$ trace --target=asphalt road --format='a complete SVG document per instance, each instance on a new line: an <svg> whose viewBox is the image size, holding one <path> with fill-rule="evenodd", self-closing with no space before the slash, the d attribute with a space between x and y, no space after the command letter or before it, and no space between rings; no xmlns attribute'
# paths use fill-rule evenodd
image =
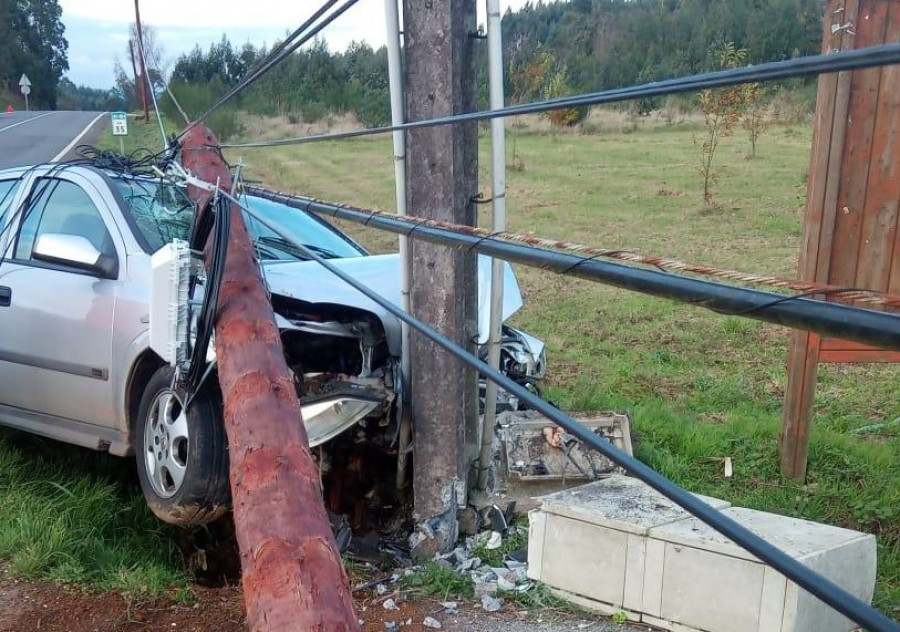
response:
<svg viewBox="0 0 900 632"><path fill-rule="evenodd" d="M94 141L105 130L109 118L98 112L71 112L67 111L41 112L28 112L0 113L0 169L15 166L31 165L44 162L64 160L74 157L74 148L79 144Z"/></svg>

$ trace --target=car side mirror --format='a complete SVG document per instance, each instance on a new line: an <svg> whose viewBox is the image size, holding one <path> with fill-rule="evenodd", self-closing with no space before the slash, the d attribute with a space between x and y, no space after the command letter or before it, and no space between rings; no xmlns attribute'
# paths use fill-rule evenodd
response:
<svg viewBox="0 0 900 632"><path fill-rule="evenodd" d="M102 253L85 237L78 235L72 235L48 233L38 236L32 254L34 259L47 262L70 266L95 273L103 278L113 279L117 277L118 267L116 258Z"/></svg>

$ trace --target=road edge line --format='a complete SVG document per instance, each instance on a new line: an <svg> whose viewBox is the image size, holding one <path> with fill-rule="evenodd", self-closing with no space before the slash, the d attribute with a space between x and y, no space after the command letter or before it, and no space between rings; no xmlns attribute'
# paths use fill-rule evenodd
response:
<svg viewBox="0 0 900 632"><path fill-rule="evenodd" d="M106 112L101 112L84 128L80 134L76 137L58 154L49 162L55 163L72 150L76 145L90 130L97 122L100 118L106 114Z"/></svg>

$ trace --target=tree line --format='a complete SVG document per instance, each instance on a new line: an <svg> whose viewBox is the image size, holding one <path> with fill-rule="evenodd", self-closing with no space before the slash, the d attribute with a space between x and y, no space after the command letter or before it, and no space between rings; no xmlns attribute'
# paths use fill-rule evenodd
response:
<svg viewBox="0 0 900 632"><path fill-rule="evenodd" d="M547 2L530 2L517 11L507 11L502 22L505 52L507 101L519 102L618 87L705 71L717 66L714 52L727 41L748 52L746 62L757 63L819 53L824 0L598 0L576 0ZM322 40L296 53L264 77L240 98L236 107L249 112L271 115L278 114L309 121L353 111L364 125L383 125L389 121L389 105L386 51L355 42L344 52L330 52ZM268 52L246 44L237 49L225 36L205 52L198 47L176 60L170 85L176 95L182 95L190 115L210 104ZM486 47L480 45L477 84L480 106L487 106ZM574 111L558 115L558 124L571 124L581 117Z"/></svg>
<svg viewBox="0 0 900 632"><path fill-rule="evenodd" d="M568 90L578 92L595 91L697 73L717 68L716 52L727 42L747 51L746 62L752 64L820 53L825 0L570 0L566 2L530 2L516 12L508 11L502 21L506 59L513 61L510 76L514 76L518 65L526 64L541 51L548 51L554 58L557 70L564 70Z"/></svg>
<svg viewBox="0 0 900 632"><path fill-rule="evenodd" d="M13 94L19 94L19 80L22 74L26 74L32 82L30 100L35 106L50 109L57 108L58 83L69 66L67 57L68 43L64 36L65 29L61 20L62 10L57 0L0 0L0 90Z"/></svg>

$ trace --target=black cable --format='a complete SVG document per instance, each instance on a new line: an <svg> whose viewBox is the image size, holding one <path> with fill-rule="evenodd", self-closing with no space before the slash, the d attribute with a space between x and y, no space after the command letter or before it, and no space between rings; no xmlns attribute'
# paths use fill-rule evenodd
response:
<svg viewBox="0 0 900 632"><path fill-rule="evenodd" d="M819 332L826 335L900 350L900 316L890 313L835 303L796 297L788 297L774 293L607 261L600 261L571 254L509 242L482 238L474 235L417 223L410 232L410 223L401 218L371 214L362 210L297 196L288 196L253 187L245 187L246 193L319 215L347 220L461 249L476 245L479 253L513 262L561 273L569 270L571 276L700 306L725 314L738 314L784 326Z"/></svg>
<svg viewBox="0 0 900 632"><path fill-rule="evenodd" d="M250 86L280 62L316 36L326 27L357 3L360 0L345 0L345 3L304 35L293 41L305 31L339 0L328 0L321 7L283 42L271 52L263 62L235 87L230 90L186 127L175 139L180 139L194 126L205 119L217 109L221 107L239 93Z"/></svg>
<svg viewBox="0 0 900 632"><path fill-rule="evenodd" d="M273 60L326 11L334 5L339 0L327 0L317 11L283 41L276 46L261 60L239 81L237 85L231 88L211 106L197 117L193 122L189 122L188 125L179 137L185 133L194 125L202 121L218 108L222 106L241 90L248 86L264 72L268 64Z"/></svg>
<svg viewBox="0 0 900 632"><path fill-rule="evenodd" d="M227 247L230 231L230 209L227 198L223 195L219 195L214 202L210 202L203 213L207 219L196 224L191 236L189 248L195 251L203 251L213 224L215 229L215 234L210 247L210 258L201 309L197 324L197 334L191 352L189 370L186 380L191 400L196 389L200 386L210 341L213 334L218 313L218 300L226 259ZM189 295L193 296L196 285L193 282Z"/></svg>
<svg viewBox="0 0 900 632"><path fill-rule="evenodd" d="M321 134L271 141L220 145L224 148L246 148L279 146L345 139L370 135L412 130L456 123L473 122L548 111L558 109L598 105L705 90L743 84L830 73L900 63L900 44L888 44L861 49L809 56L789 60L772 62L736 69L723 70L622 88L546 100L492 110L451 115L397 125Z"/></svg>
<svg viewBox="0 0 900 632"><path fill-rule="evenodd" d="M583 442L699 519L752 554L831 607L872 632L900 632L900 625L829 580L816 573L732 519L672 482L645 464L628 455L581 424L476 357L449 339L408 314L382 296L301 244L297 244L298 248L306 251L306 255L343 281L481 374L518 398ZM249 214L257 215L245 207Z"/></svg>

